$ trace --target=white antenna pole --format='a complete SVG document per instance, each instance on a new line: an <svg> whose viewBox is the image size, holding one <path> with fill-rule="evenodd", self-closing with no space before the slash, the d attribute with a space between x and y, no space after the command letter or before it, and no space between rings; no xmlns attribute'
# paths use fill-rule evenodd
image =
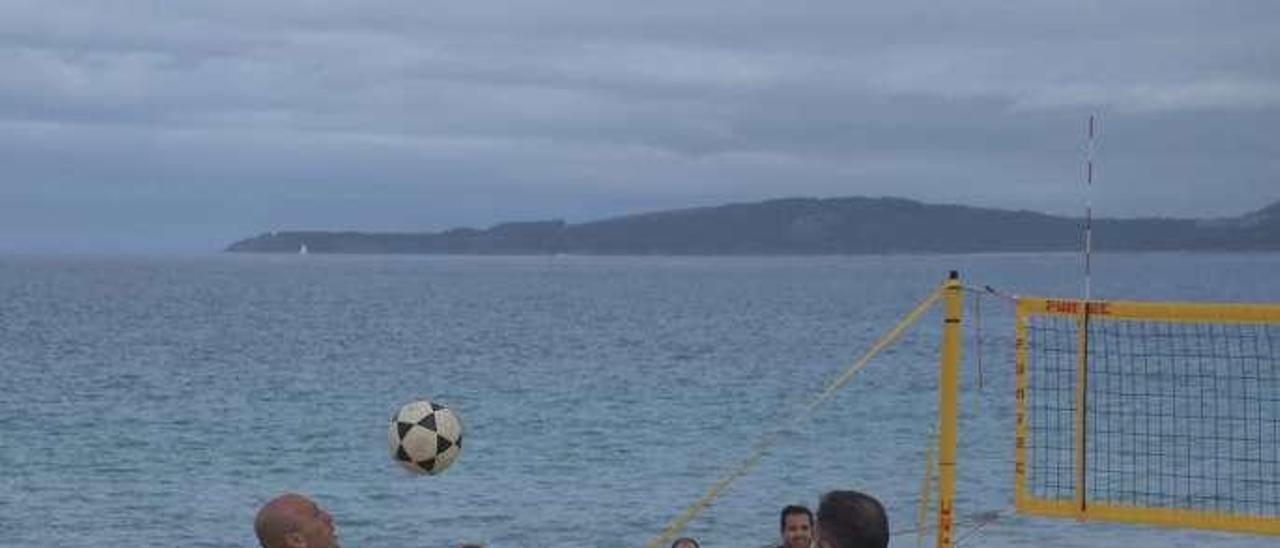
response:
<svg viewBox="0 0 1280 548"><path fill-rule="evenodd" d="M1086 302L1091 299L1091 259L1092 237L1092 187L1094 167L1093 165L1095 148L1095 115L1091 114L1088 121L1086 152L1086 194L1085 199L1086 211L1084 231L1084 298Z"/></svg>

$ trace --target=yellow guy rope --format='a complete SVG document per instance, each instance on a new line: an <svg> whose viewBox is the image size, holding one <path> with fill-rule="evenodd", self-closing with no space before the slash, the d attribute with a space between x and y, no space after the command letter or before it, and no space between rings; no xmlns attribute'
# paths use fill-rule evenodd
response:
<svg viewBox="0 0 1280 548"><path fill-rule="evenodd" d="M713 485L707 493L674 519L662 533L648 544L647 548L661 548L685 530L689 523L704 511L735 481L749 472L761 459L770 447L774 444L789 421L782 421L779 426L768 432L753 448L748 457L725 477ZM803 413L792 418L793 421L811 413L851 381L873 358L896 342L908 328L918 321L942 296L942 289L934 291L891 330L880 338L867 353L850 366L804 409Z"/></svg>

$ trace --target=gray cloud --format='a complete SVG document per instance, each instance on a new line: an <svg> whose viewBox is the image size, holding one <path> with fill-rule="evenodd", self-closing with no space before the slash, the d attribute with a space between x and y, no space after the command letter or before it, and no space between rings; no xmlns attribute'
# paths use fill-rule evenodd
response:
<svg viewBox="0 0 1280 548"><path fill-rule="evenodd" d="M74 241L146 248L164 233L167 246L212 247L255 232L280 228L434 229L528 218L586 219L650 209L789 196L880 195L1069 213L1080 209L1081 130L1089 112L1104 115L1095 209L1107 215L1223 215L1240 213L1278 198L1280 97L1275 22L1280 9L1271 2L916 2L647 2L636 5L584 1L504 2L260 2L174 3L11 0L0 6L0 204L0 248Z"/></svg>

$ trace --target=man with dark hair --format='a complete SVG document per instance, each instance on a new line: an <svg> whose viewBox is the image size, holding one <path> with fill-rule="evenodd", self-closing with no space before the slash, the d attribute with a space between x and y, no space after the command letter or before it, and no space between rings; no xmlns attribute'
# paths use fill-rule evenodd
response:
<svg viewBox="0 0 1280 548"><path fill-rule="evenodd" d="M308 498L294 493L287 493L270 501L259 510L254 523L255 532L263 548L340 548L332 517Z"/></svg>
<svg viewBox="0 0 1280 548"><path fill-rule="evenodd" d="M887 548L889 540L889 523L883 507L877 499L860 492L847 490L829 492L822 498L817 515L818 544L820 548Z"/></svg>
<svg viewBox="0 0 1280 548"><path fill-rule="evenodd" d="M782 510L780 516L780 532L782 543L778 548L810 548L813 538L814 517L811 511L806 507L798 505L789 505Z"/></svg>

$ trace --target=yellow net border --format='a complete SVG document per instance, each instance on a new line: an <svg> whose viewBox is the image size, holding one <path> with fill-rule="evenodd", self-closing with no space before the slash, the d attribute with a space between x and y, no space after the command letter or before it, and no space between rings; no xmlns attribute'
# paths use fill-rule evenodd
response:
<svg viewBox="0 0 1280 548"><path fill-rule="evenodd" d="M1015 506L1023 514L1097 521L1280 536L1280 389L1280 328L1280 305L1107 301L1019 298L1016 306L1015 347L1016 379Z"/></svg>

